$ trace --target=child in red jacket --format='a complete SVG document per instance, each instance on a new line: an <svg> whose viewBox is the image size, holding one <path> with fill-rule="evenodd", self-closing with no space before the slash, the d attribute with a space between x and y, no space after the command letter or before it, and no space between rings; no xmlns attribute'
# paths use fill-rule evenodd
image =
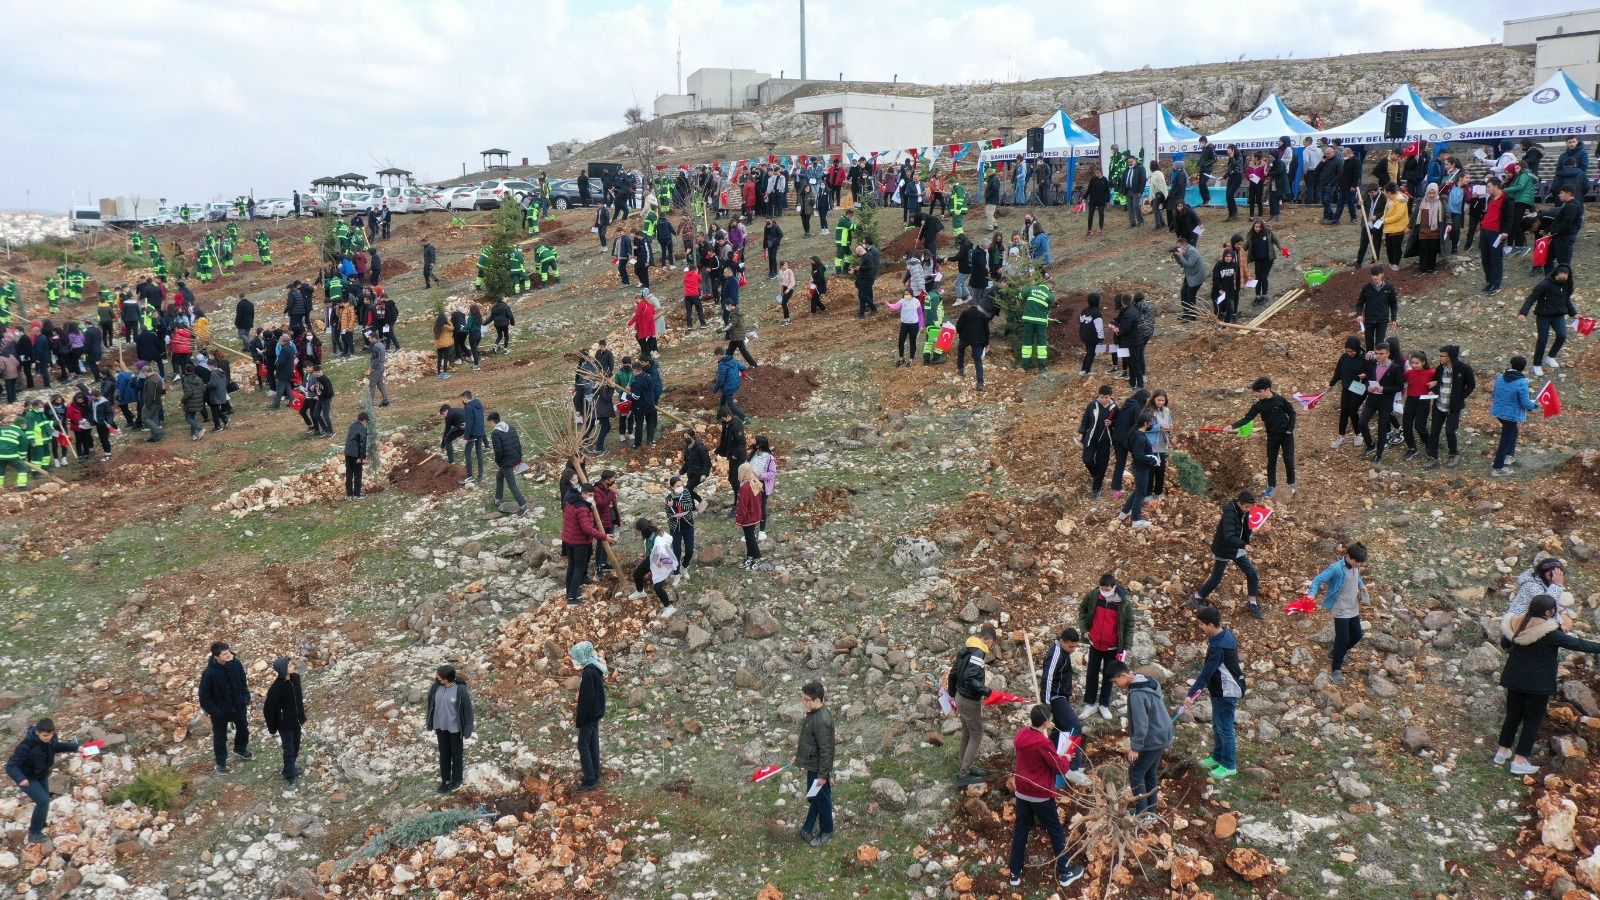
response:
<svg viewBox="0 0 1600 900"><path fill-rule="evenodd" d="M1407 448L1403 460L1412 460L1427 443L1433 401L1436 396L1428 386L1434 379L1435 369L1430 365L1426 354L1420 351L1414 351L1409 354L1403 375L1405 382L1405 397L1403 411L1402 430Z"/></svg>
<svg viewBox="0 0 1600 900"><path fill-rule="evenodd" d="M762 483L749 462L739 464L738 473L739 487L735 511L735 522L742 530L745 538L747 553L746 557L741 563L741 569L754 569L761 558L758 535L762 519Z"/></svg>
<svg viewBox="0 0 1600 900"><path fill-rule="evenodd" d="M1083 876L1082 866L1069 865L1064 832L1060 821L1055 788L1056 778L1069 770L1069 762L1058 754L1046 732L1050 712L1042 705L1035 705L1030 712L1030 725L1019 729L1014 740L1016 763L1013 793L1015 797L1015 823L1009 860L1010 886L1020 886L1026 856L1027 840L1036 820L1049 835L1059 885L1065 888Z"/></svg>

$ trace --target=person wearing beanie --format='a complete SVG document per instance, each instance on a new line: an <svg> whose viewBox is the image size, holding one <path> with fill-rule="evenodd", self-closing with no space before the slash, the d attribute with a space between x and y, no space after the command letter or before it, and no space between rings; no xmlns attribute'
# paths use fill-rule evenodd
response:
<svg viewBox="0 0 1600 900"><path fill-rule="evenodd" d="M997 630L992 626L984 626L978 635L969 637L957 655L947 678L947 692L954 697L962 729L960 761L956 784L963 787L981 783L987 771L975 766L983 738L983 701L992 692L986 685L986 667L991 645L997 638Z"/></svg>
<svg viewBox="0 0 1600 900"><path fill-rule="evenodd" d="M293 661L286 657L280 657L271 663L277 677L268 689L263 706L263 722L270 735L278 736L281 743L283 762L282 774L289 787L294 788L300 773L297 762L301 744L301 734L306 718L299 674Z"/></svg>
<svg viewBox="0 0 1600 900"><path fill-rule="evenodd" d="M597 787L601 776L599 738L599 725L606 712L606 692L604 679L610 672L590 641L582 641L569 648L569 657L573 666L580 674L575 715L577 746L582 777L580 784L573 790L577 793L592 791Z"/></svg>
<svg viewBox="0 0 1600 900"><path fill-rule="evenodd" d="M56 740L56 726L51 718L40 718L27 732L14 749L5 767L6 773L35 804L30 820L26 839L28 843L45 843L48 839L44 832L51 800L48 784L56 753L75 752L80 748L77 742Z"/></svg>
<svg viewBox="0 0 1600 900"><path fill-rule="evenodd" d="M255 759L249 748L248 712L250 697L245 668L226 642L212 643L210 656L200 679L198 691L200 706L211 720L216 773L228 773L228 726L233 724L235 731L233 746L235 755L246 761Z"/></svg>

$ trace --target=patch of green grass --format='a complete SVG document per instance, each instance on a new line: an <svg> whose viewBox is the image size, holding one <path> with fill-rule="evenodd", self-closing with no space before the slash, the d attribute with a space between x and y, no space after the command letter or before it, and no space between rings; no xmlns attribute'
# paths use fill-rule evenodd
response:
<svg viewBox="0 0 1600 900"><path fill-rule="evenodd" d="M140 768L131 781L114 789L108 799L111 804L118 804L130 801L157 811L169 809L176 801L186 783L180 772L170 767L156 768Z"/></svg>

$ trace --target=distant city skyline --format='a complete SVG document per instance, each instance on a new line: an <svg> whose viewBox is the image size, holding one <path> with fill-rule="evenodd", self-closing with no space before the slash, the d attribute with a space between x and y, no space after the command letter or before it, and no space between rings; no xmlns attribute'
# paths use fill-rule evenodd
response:
<svg viewBox="0 0 1600 900"><path fill-rule="evenodd" d="M0 19L8 23L8 51L0 59L9 133L0 145L0 209L32 208L64 213L75 191L80 204L119 194L197 203L253 192L256 197L284 196L318 176L399 166L428 181L477 170L479 149L506 146L513 160L543 161L547 145L570 139L592 141L623 128L622 110L677 90L677 44L683 38L683 74L707 66L799 74L798 3L739 0L468 2L461 0L372 0L363 4L323 4L305 0L257 0L219 7L194 0L155 0L142 4L0 0ZM1509 5L1489 0L1418 0L1397 6L1374 0L1305 6L1248 22L1191 8L1132 13L1124 2L1088 0L1062 15L1048 15L1036 5L1005 2L978 7L951 0L886 0L870 4L806 0L809 74L930 83L1024 80L1247 58L1308 57L1498 42ZM1514 7L1517 18L1568 10L1557 0L1529 0ZM863 53L862 36L872 36L876 52ZM712 41L705 24L721 22Z"/></svg>

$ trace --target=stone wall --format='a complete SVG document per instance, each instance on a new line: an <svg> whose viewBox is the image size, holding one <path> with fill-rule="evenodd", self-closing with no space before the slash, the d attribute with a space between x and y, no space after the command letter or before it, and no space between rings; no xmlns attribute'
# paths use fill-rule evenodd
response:
<svg viewBox="0 0 1600 900"><path fill-rule="evenodd" d="M1461 122L1499 109L1532 88L1533 56L1526 52L1487 45L1443 50L1404 51L1301 60L1271 60L1120 72L1016 83L941 86L827 83L827 91L854 89L932 98L935 102L935 139L941 143L996 136L1000 127L1025 128L1060 108L1093 131L1099 111L1159 99L1188 125L1204 133L1220 130L1238 120L1271 92L1277 92L1293 112L1308 120L1319 111L1330 128L1361 114L1407 79L1423 98L1452 95L1446 112ZM720 113L692 112L655 120L655 143L671 147L683 158L706 158L715 147L776 142L780 153L817 151L820 128L817 117L793 112L792 100L817 88L810 86L769 107ZM624 154L632 144L633 131L624 131L585 145L574 140L549 146L551 162Z"/></svg>

